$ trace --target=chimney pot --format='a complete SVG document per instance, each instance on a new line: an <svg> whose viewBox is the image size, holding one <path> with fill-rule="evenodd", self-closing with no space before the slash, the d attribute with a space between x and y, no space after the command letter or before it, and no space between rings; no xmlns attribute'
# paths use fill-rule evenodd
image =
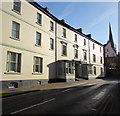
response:
<svg viewBox="0 0 120 116"><path fill-rule="evenodd" d="M65 20L64 19L60 20L64 23L65 23Z"/></svg>
<svg viewBox="0 0 120 116"><path fill-rule="evenodd" d="M47 11L49 11L49 8L47 7L43 8Z"/></svg>

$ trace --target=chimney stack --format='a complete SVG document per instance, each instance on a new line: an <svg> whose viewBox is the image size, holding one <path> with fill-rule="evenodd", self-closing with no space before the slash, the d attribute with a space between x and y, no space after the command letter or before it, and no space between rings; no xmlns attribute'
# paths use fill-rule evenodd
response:
<svg viewBox="0 0 120 116"><path fill-rule="evenodd" d="M87 34L89 35L85 35L88 36L90 38L91 38L91 34Z"/></svg>
<svg viewBox="0 0 120 116"><path fill-rule="evenodd" d="M64 23L65 23L65 20L64 19L60 20Z"/></svg>
<svg viewBox="0 0 120 116"><path fill-rule="evenodd" d="M49 8L47 7L43 8L45 9L45 11L49 12Z"/></svg>
<svg viewBox="0 0 120 116"><path fill-rule="evenodd" d="M82 32L82 28L80 28L76 30L79 31L81 34Z"/></svg>

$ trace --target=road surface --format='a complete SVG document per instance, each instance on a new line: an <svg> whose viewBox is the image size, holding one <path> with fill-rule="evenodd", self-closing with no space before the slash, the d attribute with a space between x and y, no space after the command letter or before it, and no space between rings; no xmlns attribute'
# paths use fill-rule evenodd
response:
<svg viewBox="0 0 120 116"><path fill-rule="evenodd" d="M112 81L96 82L88 83L83 85L79 85L71 87L58 89L47 90L37 91L19 95L9 97L5 98L2 99L2 105L3 103L2 110L2 114L90 114L94 115L101 114L118 114L119 116L120 110L119 111L120 105L120 85L119 81L115 80L117 81Z"/></svg>

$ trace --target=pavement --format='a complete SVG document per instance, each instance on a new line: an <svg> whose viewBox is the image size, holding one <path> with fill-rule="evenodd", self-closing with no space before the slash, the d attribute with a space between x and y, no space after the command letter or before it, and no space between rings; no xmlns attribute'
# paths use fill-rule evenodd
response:
<svg viewBox="0 0 120 116"><path fill-rule="evenodd" d="M66 88L75 86L82 85L92 82L94 82L103 81L100 79L92 79L88 80L82 79L77 80L79 81L69 82L63 82L51 83L40 85L28 87L14 88L6 90L0 90L0 98L4 98L8 97L22 94L32 92L43 90L53 89Z"/></svg>

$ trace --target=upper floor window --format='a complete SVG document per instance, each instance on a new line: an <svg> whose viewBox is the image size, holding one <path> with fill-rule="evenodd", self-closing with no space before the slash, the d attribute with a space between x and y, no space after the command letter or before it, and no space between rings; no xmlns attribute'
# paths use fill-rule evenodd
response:
<svg viewBox="0 0 120 116"><path fill-rule="evenodd" d="M84 39L84 45L86 45L86 39Z"/></svg>
<svg viewBox="0 0 120 116"><path fill-rule="evenodd" d="M75 42L77 42L77 35L75 33Z"/></svg>
<svg viewBox="0 0 120 116"><path fill-rule="evenodd" d="M42 46L41 45L41 33L37 32L36 33L36 45Z"/></svg>
<svg viewBox="0 0 120 116"><path fill-rule="evenodd" d="M87 55L86 51L83 51L84 59L85 60L87 60Z"/></svg>
<svg viewBox="0 0 120 116"><path fill-rule="evenodd" d="M54 48L54 41L51 37L50 39L50 49L53 50Z"/></svg>
<svg viewBox="0 0 120 116"><path fill-rule="evenodd" d="M13 5L13 10L14 10L20 13L21 9L21 1L19 0L14 0Z"/></svg>
<svg viewBox="0 0 120 116"><path fill-rule="evenodd" d="M33 70L34 73L42 73L43 71L42 72L43 64L43 58L39 57L34 57L34 61Z"/></svg>
<svg viewBox="0 0 120 116"><path fill-rule="evenodd" d="M74 49L74 57L77 58L78 58L78 49Z"/></svg>
<svg viewBox="0 0 120 116"><path fill-rule="evenodd" d="M42 23L42 15L39 13L37 13L37 23L40 24Z"/></svg>
<svg viewBox="0 0 120 116"><path fill-rule="evenodd" d="M7 52L7 66L6 64L7 68L6 66L7 72L20 72L21 70L21 54L12 52Z"/></svg>
<svg viewBox="0 0 120 116"><path fill-rule="evenodd" d="M97 55L93 54L93 62L96 62L96 56Z"/></svg>
<svg viewBox="0 0 120 116"><path fill-rule="evenodd" d="M67 56L67 44L66 43L62 43L62 54L63 56Z"/></svg>
<svg viewBox="0 0 120 116"><path fill-rule="evenodd" d="M95 48L95 44L93 42L93 51Z"/></svg>
<svg viewBox="0 0 120 116"><path fill-rule="evenodd" d="M63 37L66 38L66 29L63 28Z"/></svg>
<svg viewBox="0 0 120 116"><path fill-rule="evenodd" d="M100 62L102 65L102 57L100 57Z"/></svg>
<svg viewBox="0 0 120 116"><path fill-rule="evenodd" d="M100 54L102 51L101 46L100 48Z"/></svg>
<svg viewBox="0 0 120 116"><path fill-rule="evenodd" d="M13 21L12 24L12 37L16 39L19 39L20 28L20 24L16 22Z"/></svg>
<svg viewBox="0 0 120 116"><path fill-rule="evenodd" d="M54 31L54 24L51 20L50 22L50 30L53 31Z"/></svg>

